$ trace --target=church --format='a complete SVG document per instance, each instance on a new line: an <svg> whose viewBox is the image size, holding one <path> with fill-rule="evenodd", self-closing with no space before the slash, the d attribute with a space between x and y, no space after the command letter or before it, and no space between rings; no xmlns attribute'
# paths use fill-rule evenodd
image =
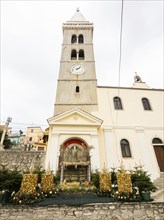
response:
<svg viewBox="0 0 164 220"><path fill-rule="evenodd" d="M151 179L154 180L159 177L161 172L164 172L164 130L163 125L164 107L163 102L164 94L164 90L160 89L152 89L136 74L132 87L122 87L98 86L96 76L96 67L94 58L93 37L93 24L86 20L78 8L73 17L62 26L63 30L63 39L60 64L59 73L54 110L54 115L48 119L49 127L49 137L46 158L45 169L51 169L54 173L59 172L61 184L64 180L71 181L86 180L90 181L91 172L97 170L101 171L104 167L110 171L113 167L117 168L123 165L128 171L137 165L143 165L145 170L151 175Z"/></svg>

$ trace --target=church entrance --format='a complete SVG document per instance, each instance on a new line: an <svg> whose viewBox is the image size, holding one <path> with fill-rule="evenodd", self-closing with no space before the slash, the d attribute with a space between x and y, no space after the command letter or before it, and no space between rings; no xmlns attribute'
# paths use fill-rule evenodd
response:
<svg viewBox="0 0 164 220"><path fill-rule="evenodd" d="M159 167L161 172L164 172L164 146L162 145L154 145L154 149L156 156Z"/></svg>
<svg viewBox="0 0 164 220"><path fill-rule="evenodd" d="M63 143L60 149L59 163L60 177L60 182L62 185L63 181L65 182L77 182L90 181L90 162L89 149L86 143L82 140L73 138L74 139L70 139Z"/></svg>

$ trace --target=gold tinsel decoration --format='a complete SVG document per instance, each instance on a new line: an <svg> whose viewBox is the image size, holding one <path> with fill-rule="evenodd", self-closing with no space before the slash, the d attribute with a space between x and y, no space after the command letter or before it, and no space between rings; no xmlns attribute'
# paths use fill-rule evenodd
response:
<svg viewBox="0 0 164 220"><path fill-rule="evenodd" d="M102 169L104 170L100 173L100 190L105 192L110 190L111 188L111 184L112 186L111 181L111 175L106 169Z"/></svg>
<svg viewBox="0 0 164 220"><path fill-rule="evenodd" d="M36 192L37 181L38 179L38 174L24 174L23 177L20 190L20 192L19 190L20 194L31 194L35 192Z"/></svg>
<svg viewBox="0 0 164 220"><path fill-rule="evenodd" d="M131 175L127 173L124 169L120 169L122 170L117 173L117 178L118 192L120 193L125 192L130 193L128 192L132 192L132 186Z"/></svg>
<svg viewBox="0 0 164 220"><path fill-rule="evenodd" d="M41 189L42 187L43 192L52 191L53 189L54 184L53 183L53 175L51 174L42 174L41 185Z"/></svg>

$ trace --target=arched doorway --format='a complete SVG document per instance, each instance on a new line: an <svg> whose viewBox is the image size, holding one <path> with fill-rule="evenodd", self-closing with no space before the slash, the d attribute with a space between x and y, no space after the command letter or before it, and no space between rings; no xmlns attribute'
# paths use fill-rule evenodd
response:
<svg viewBox="0 0 164 220"><path fill-rule="evenodd" d="M60 150L59 162L60 178L60 183L62 184L63 181L69 182L76 181L80 182L81 181L86 181L84 180L90 181L90 162L89 149L87 144L82 140L77 138L73 138L66 141L61 145Z"/></svg>
<svg viewBox="0 0 164 220"><path fill-rule="evenodd" d="M160 171L163 172L164 172L164 145L161 139L157 138L154 138L152 142L154 149L157 160L159 167Z"/></svg>

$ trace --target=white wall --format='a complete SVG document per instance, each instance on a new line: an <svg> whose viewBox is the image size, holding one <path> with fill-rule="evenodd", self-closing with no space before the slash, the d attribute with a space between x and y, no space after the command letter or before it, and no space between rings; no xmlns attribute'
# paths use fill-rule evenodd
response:
<svg viewBox="0 0 164 220"><path fill-rule="evenodd" d="M131 169L137 164L142 164L146 170L150 173L152 179L156 179L159 175L160 171L152 144L152 140L156 137L161 139L164 143L164 130L163 126L164 108L164 90L158 90L142 88L122 88L102 87L98 87L97 91L98 93L98 97L99 111L92 113L96 116L103 120L104 135L105 143L106 155L107 159L106 163L109 169L110 169L112 165L119 166L123 163L127 169ZM127 139L130 145L132 156L131 158L123 158L121 153L120 142L121 139ZM118 96L122 99L123 110L115 110L114 108L113 97ZM152 110L144 110L141 99L144 97L149 100Z"/></svg>

